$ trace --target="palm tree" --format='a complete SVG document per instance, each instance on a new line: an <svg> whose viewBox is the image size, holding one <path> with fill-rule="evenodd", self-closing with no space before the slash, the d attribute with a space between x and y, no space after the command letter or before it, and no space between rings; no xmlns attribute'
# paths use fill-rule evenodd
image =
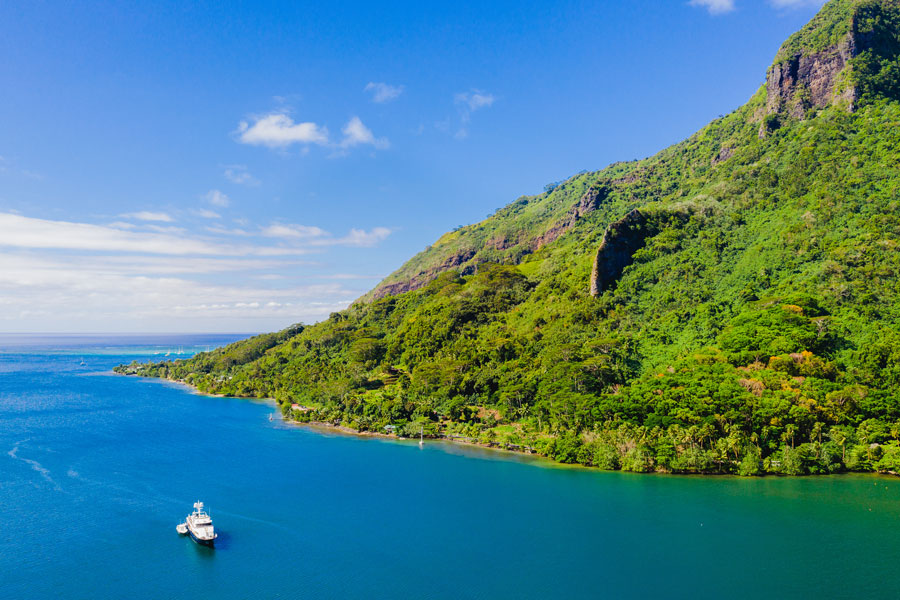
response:
<svg viewBox="0 0 900 600"><path fill-rule="evenodd" d="M810 442L816 443L816 458L819 459L821 454L822 436L822 431L825 424L817 421L813 426L811 430L810 438Z"/></svg>
<svg viewBox="0 0 900 600"><path fill-rule="evenodd" d="M829 436L832 441L840 445L842 449L842 462L845 462L845 449L846 443L848 439L847 433L839 427L832 427L829 431Z"/></svg>
<svg viewBox="0 0 900 600"><path fill-rule="evenodd" d="M794 449L794 438L798 430L797 426L794 424L787 424L782 438L786 442L789 436L791 443L791 448Z"/></svg>
<svg viewBox="0 0 900 600"><path fill-rule="evenodd" d="M739 427L733 425L729 427L728 434L726 438L726 442L729 449L734 453L735 461L739 461L738 455L738 451L741 447L742 437Z"/></svg>

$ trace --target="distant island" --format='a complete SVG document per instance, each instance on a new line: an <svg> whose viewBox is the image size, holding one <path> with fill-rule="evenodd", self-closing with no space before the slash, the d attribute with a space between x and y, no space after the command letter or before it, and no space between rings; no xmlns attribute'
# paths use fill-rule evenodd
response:
<svg viewBox="0 0 900 600"><path fill-rule="evenodd" d="M188 359L117 367L116 372L180 380L208 393L276 399L285 418L343 426L354 431L468 440L492 446L537 452L560 462L639 472L805 475L852 471L900 472L900 18L900 2L893 0L830 0L810 23L782 44L762 86L743 107L716 120L686 140L644 160L619 163L548 186L543 194L519 198L484 221L447 233L347 309L317 324L259 336Z"/></svg>

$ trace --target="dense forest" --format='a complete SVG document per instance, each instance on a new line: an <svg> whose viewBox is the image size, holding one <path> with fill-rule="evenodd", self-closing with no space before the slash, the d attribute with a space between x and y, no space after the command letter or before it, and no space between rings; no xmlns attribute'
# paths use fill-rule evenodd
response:
<svg viewBox="0 0 900 600"><path fill-rule="evenodd" d="M900 472L900 60L900 9L892 0L831 0L811 23L783 44L762 88L743 107L714 121L692 137L645 160L621 163L548 186L543 194L519 198L484 221L450 232L349 308L320 323L256 337L185 360L118 367L119 372L182 380L208 393L275 398L287 418L336 424L360 431L463 438L501 447L530 449L562 462L633 471L796 475L853 471Z"/></svg>

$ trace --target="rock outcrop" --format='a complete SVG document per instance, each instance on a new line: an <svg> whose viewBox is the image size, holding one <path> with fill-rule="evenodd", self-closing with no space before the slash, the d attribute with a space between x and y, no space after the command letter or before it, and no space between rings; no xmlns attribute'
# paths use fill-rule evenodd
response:
<svg viewBox="0 0 900 600"><path fill-rule="evenodd" d="M568 211L565 217L540 235L532 240L529 244L531 250L535 251L552 242L574 227L578 221L588 214L596 210L609 194L609 189L604 185L591 187L579 200L578 204Z"/></svg>
<svg viewBox="0 0 900 600"><path fill-rule="evenodd" d="M524 233L512 234L506 233L495 236L484 243L484 249L505 250L519 246L526 248L529 252L533 252L552 242L573 228L579 220L599 208L610 192L606 185L598 184L590 187L579 199L578 203L566 212L565 216L538 235ZM406 280L380 284L372 293L372 298L377 299L418 289L428 284L442 273L455 268L464 276L473 273L479 260L477 249L468 249L459 251L449 256L440 264L432 268L423 270Z"/></svg>
<svg viewBox="0 0 900 600"><path fill-rule="evenodd" d="M767 75L767 87L766 114L784 113L796 118L803 118L810 108L822 108L834 104L842 103L852 111L858 98L858 90L846 80L842 81L840 75L859 50L856 37L851 33L838 45L810 55L796 54L772 66Z"/></svg>
<svg viewBox="0 0 900 600"><path fill-rule="evenodd" d="M475 250L470 249L457 252L449 257L437 267L423 271L408 280L379 285L373 292L373 298L377 299L418 289L425 286L443 272L458 268L475 256ZM474 271L474 266L460 270L462 274L469 274Z"/></svg>
<svg viewBox="0 0 900 600"><path fill-rule="evenodd" d="M590 281L590 294L595 297L612 286L621 275L626 267L633 263L633 254L645 245L647 239L658 232L654 222L644 213L636 209L630 212L623 218L610 224L607 229L595 256Z"/></svg>
<svg viewBox="0 0 900 600"><path fill-rule="evenodd" d="M853 112L866 88L862 80L873 75L872 66L881 63L894 61L900 53L900 38L895 26L900 20L900 2L896 0L831 0L804 29L790 37L781 48L767 74L765 114L804 118L810 109L839 105ZM853 60L864 53L868 54L862 65Z"/></svg>

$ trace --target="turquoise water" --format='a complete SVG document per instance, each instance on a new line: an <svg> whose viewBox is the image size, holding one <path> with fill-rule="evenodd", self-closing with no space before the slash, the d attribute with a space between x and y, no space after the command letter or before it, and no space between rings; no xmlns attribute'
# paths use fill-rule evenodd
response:
<svg viewBox="0 0 900 600"><path fill-rule="evenodd" d="M870 476L755 479L646 476L551 467L529 458L438 443L419 444L333 435L268 420L274 409L265 403L200 396L168 383L111 375L113 365L182 347L185 353L228 342L229 336L145 338L30 338L0 337L0 598L760 598L896 598L900 592L900 479ZM207 503L221 535L215 551L198 546L173 530L198 498Z"/></svg>

